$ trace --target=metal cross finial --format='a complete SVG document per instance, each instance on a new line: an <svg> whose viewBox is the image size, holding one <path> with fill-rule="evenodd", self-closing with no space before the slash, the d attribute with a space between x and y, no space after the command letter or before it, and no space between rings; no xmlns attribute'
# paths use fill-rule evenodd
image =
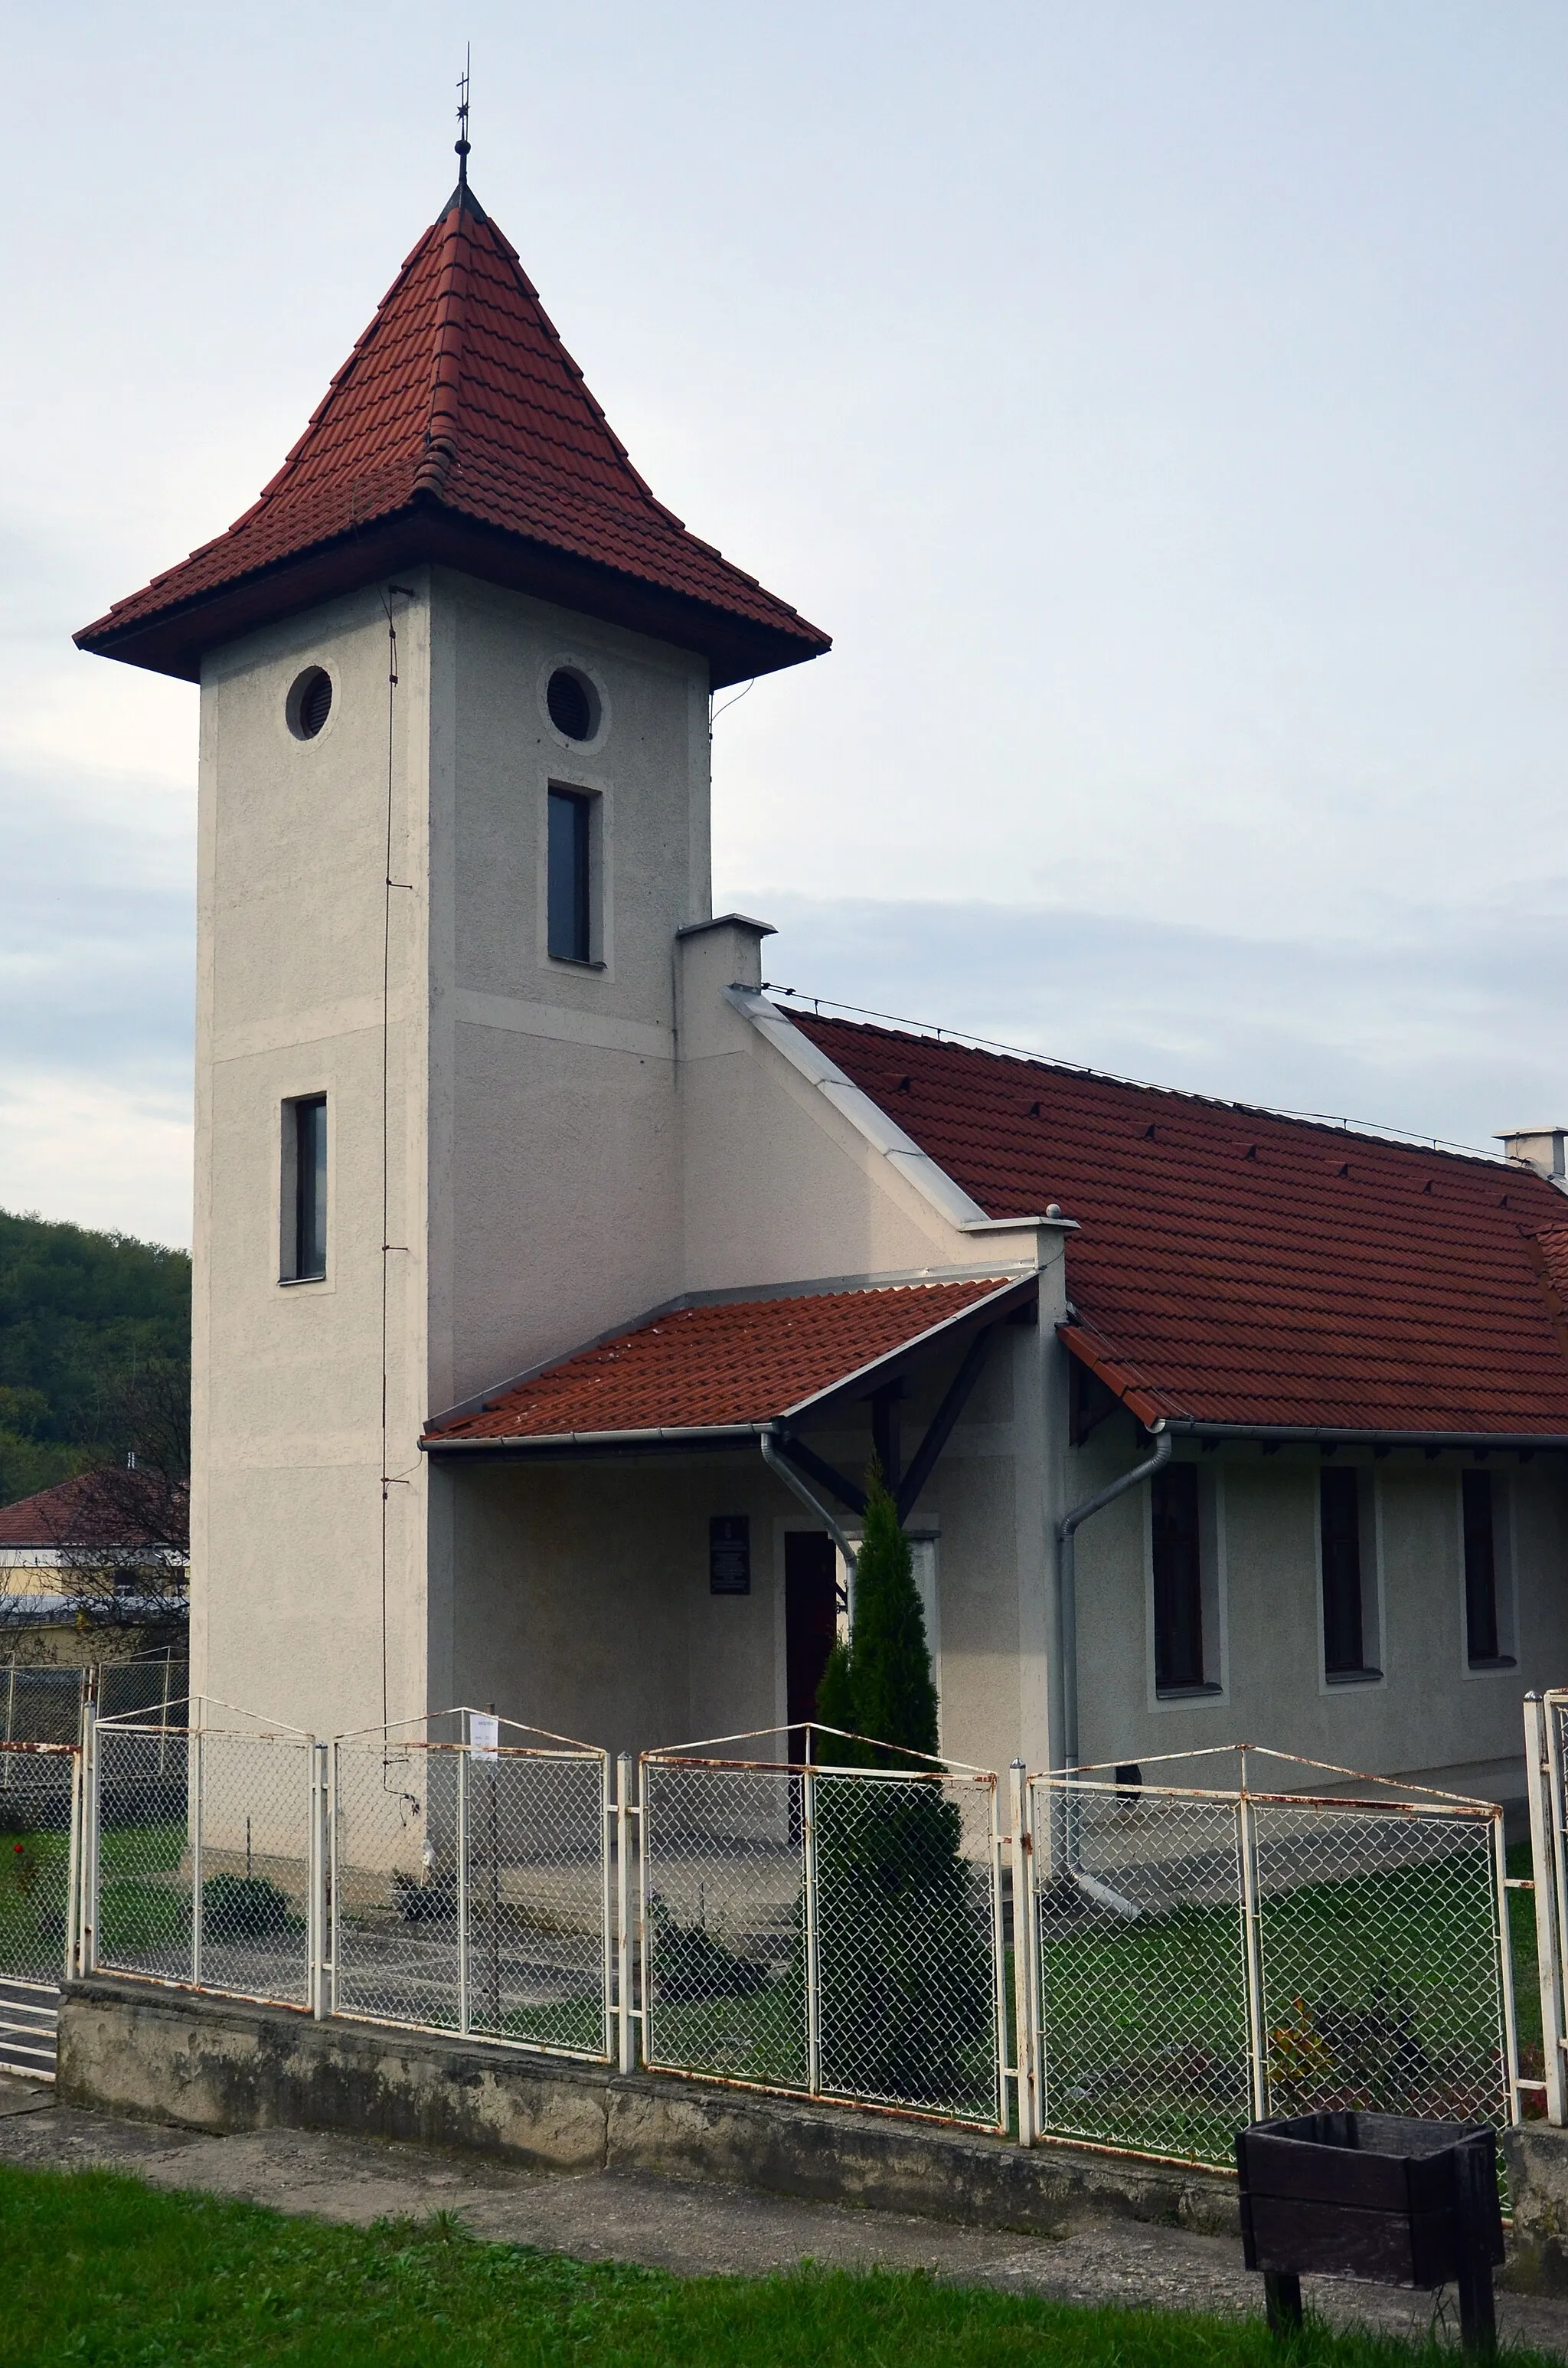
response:
<svg viewBox="0 0 1568 2368"><path fill-rule="evenodd" d="M460 161L459 188L467 187L467 161L471 149L468 132L470 74L472 45L466 43L464 72L459 82L460 101L457 111L460 135L454 147Z"/></svg>

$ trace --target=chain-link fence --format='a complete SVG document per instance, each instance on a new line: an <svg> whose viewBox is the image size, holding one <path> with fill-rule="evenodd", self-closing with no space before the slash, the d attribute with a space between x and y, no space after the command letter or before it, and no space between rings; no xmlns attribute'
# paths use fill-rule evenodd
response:
<svg viewBox="0 0 1568 2368"><path fill-rule="evenodd" d="M1433 1795L1418 1800L1256 1792L1244 1782L1246 1754L1211 1755L1232 1783L1205 1790L1147 1783L1140 1768L1031 1779L1038 1999L1039 2125L1042 2133L1228 2166L1237 2128L1250 2119L1339 2108L1449 2119L1515 2118L1511 1975L1504 1942L1501 1810Z"/></svg>
<svg viewBox="0 0 1568 2368"><path fill-rule="evenodd" d="M318 1754L311 1737L250 1722L233 1728L166 1726L123 1719L89 1721L87 1785L89 1803L84 1893L84 1969L123 1974L301 2008L311 2003L320 1825Z"/></svg>
<svg viewBox="0 0 1568 2368"><path fill-rule="evenodd" d="M67 1744L0 1743L0 1979L54 1987L66 1969L70 1944L76 1827L74 1817L78 1752Z"/></svg>
<svg viewBox="0 0 1568 2368"><path fill-rule="evenodd" d="M524 1745L500 1737L529 1732L475 1713L454 1713L466 1730L454 1741L427 1739L424 1727L339 1741L332 1747L330 1826L330 2009L343 2015L477 2035L602 2061L612 2053L609 1757L587 1747Z"/></svg>
<svg viewBox="0 0 1568 2368"><path fill-rule="evenodd" d="M988 1773L908 1773L712 1759L677 1749L642 1756L639 1789L643 2054L649 2066L1003 2128L1001 1908L995 1782Z"/></svg>

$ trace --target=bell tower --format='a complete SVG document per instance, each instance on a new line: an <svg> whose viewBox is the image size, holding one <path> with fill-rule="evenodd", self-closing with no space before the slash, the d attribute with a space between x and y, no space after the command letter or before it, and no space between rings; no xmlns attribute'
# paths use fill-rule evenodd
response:
<svg viewBox="0 0 1568 2368"><path fill-rule="evenodd" d="M418 1713L451 1698L452 1551L443 1481L416 1449L423 1420L682 1289L674 958L676 932L710 916L709 702L713 689L819 655L828 638L689 532L636 474L507 243L468 187L466 139L458 188L411 255L278 472L234 525L76 636L79 647L200 684L192 1538L192 1691L254 1706L322 1735Z"/></svg>

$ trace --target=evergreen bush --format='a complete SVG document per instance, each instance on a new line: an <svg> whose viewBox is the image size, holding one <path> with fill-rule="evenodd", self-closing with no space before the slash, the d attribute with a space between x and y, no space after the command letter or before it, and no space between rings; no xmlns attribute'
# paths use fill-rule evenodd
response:
<svg viewBox="0 0 1568 2368"><path fill-rule="evenodd" d="M992 2010L990 1907L984 1873L963 1858L961 1811L937 1782L875 1782L874 1770L926 1770L937 1776L937 1702L912 1554L892 1501L873 1467L857 1571L852 1640L834 1647L817 1695L820 1720L862 1738L852 1745L824 1737L824 1758L869 1771L860 1778L819 1777L816 1783L817 1949L820 1979L822 2076L824 2088L845 2093L968 2110L992 2078L983 2048Z"/></svg>

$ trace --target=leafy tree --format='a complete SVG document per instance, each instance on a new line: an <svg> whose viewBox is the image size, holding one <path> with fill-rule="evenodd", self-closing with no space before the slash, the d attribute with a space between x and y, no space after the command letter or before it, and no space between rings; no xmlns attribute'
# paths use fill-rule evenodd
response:
<svg viewBox="0 0 1568 2368"><path fill-rule="evenodd" d="M120 1463L129 1441L118 1436L119 1400L148 1367L189 1368L190 1263L187 1254L121 1235L0 1211L0 1503L9 1503L113 1458Z"/></svg>
<svg viewBox="0 0 1568 2368"><path fill-rule="evenodd" d="M963 1857L961 1810L937 1780L937 1696L910 1547L880 1473L873 1467L856 1577L853 1636L834 1648L817 1694L818 1717L863 1739L828 1745L827 1758L869 1771L858 1777L820 1776L816 1783L817 1938L823 2085L844 2093L961 2109L974 2094L976 2053L990 2017L990 1908L985 1875ZM925 1771L932 1781L876 1782L876 1770Z"/></svg>

